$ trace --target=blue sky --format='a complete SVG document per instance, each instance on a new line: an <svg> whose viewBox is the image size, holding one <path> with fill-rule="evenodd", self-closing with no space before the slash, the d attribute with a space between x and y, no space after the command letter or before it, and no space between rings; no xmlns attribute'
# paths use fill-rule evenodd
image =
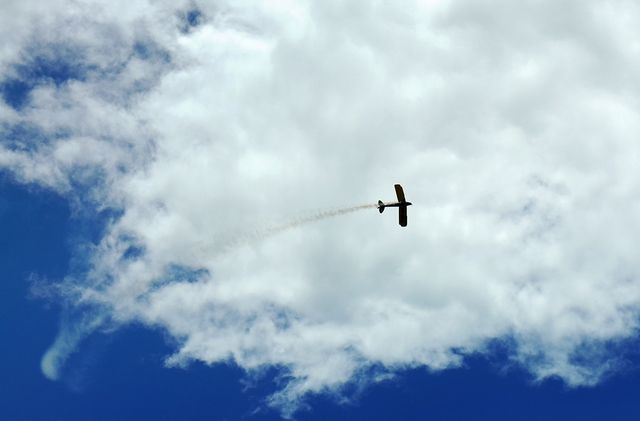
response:
<svg viewBox="0 0 640 421"><path fill-rule="evenodd" d="M67 274L72 250L70 241L74 236L74 224L90 223L73 219L67 202L57 194L17 184L4 174L0 186L1 233L4 239L1 256L5 274L2 291L3 316L0 326L4 343L12 345L3 347L2 417L6 419L194 419L240 419L271 420L282 419L278 412L264 406L264 397L273 392L274 377L268 376L246 389L244 372L233 364L219 364L209 368L197 362L186 369L168 369L163 367L163 358L172 351L162 333L140 326L130 326L110 335L96 335L88 340L70 360L63 382L53 382L45 378L40 371L39 360L56 332L62 310L58 305L31 297L29 277L33 274L54 278ZM340 404L331 396L313 396L308 401L308 407L296 416L300 420L345 419L432 419L553 420L574 419L597 420L604 419L635 420L635 408L640 376L637 370L638 358L632 343L627 350L629 370L593 388L568 389L561 381L552 379L536 385L520 368L504 369L504 355L468 358L463 368L434 373L421 369L403 371L395 378L353 394L351 402Z"/></svg>
<svg viewBox="0 0 640 421"><path fill-rule="evenodd" d="M100 221L83 221L73 217L65 199L56 194L34 187L17 184L4 173L0 185L0 231L3 239L0 260L5 271L0 306L3 310L0 326L4 343L11 345L3 347L3 378L0 404L3 418L20 420L55 419L225 419L274 420L283 419L279 412L264 405L264 397L274 392L275 372L256 382L249 383L244 372L234 364L219 364L209 367L197 362L185 369L163 367L163 361L172 349L164 333L135 324L112 334L96 334L85 342L68 363L62 382L53 382L45 378L40 370L39 362L52 337L56 334L63 309L57 304L33 298L31 276L61 278L68 272L78 225L89 224L100 225ZM463 368L431 373L421 368L402 371L394 378L350 394L350 402L341 402L334 396L321 394L308 398L306 408L297 414L296 419L304 420L341 419L428 419L557 420L572 419L599 420L604 419L631 420L636 418L635 408L640 378L637 367L640 361L635 338L622 350L628 368L595 387L572 389L556 378L537 384L521 368L509 366L499 347L493 355L468 357Z"/></svg>
<svg viewBox="0 0 640 421"><path fill-rule="evenodd" d="M525 2L515 9L510 1L349 2L279 1L267 4L215 1L100 2L25 1L1 5L0 34L7 41L0 54L0 259L2 271L1 322L4 358L0 419L631 419L639 366L640 262L636 256L640 119L638 113L640 49L639 8L634 2L554 1ZM408 228L399 228L394 212L377 213L374 203L393 198L393 184L401 182L411 202Z"/></svg>

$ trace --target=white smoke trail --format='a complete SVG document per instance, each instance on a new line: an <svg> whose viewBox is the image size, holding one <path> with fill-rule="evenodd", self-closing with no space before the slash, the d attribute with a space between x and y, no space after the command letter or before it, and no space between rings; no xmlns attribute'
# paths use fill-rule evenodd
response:
<svg viewBox="0 0 640 421"><path fill-rule="evenodd" d="M290 229L321 220L352 213L360 210L377 207L377 204L365 204L361 205L344 208L320 211L309 216L295 219L293 221L280 225L266 228L262 233L262 237L274 235L284 231Z"/></svg>
<svg viewBox="0 0 640 421"><path fill-rule="evenodd" d="M256 243L291 229L322 220L339 216L363 210L377 207L377 204L363 204L359 205L343 208L316 211L311 214L291 219L287 222L277 223L258 223L251 228L237 231L224 232L219 235L217 242L212 242L207 239L202 239L193 244L191 250L192 254L201 258L225 255L241 247Z"/></svg>
<svg viewBox="0 0 640 421"><path fill-rule="evenodd" d="M265 239L297 227L330 218L334 218L338 216L344 215L366 209L375 208L377 204L362 204L364 205L351 206L347 208L331 209L317 211L310 215L296 218L287 222L280 224L275 224L269 225L264 228L257 228L251 231L238 236L230 243L226 245L225 250L226 251L261 240Z"/></svg>

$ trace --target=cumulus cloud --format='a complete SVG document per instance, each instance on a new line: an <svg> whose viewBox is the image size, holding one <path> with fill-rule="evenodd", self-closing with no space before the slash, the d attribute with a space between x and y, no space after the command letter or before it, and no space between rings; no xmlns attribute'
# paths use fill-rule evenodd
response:
<svg viewBox="0 0 640 421"><path fill-rule="evenodd" d="M640 226L636 217L640 185L636 174L639 126L637 103L640 56L639 8L635 3L582 1L466 2L451 0L419 2L270 2L269 6L245 2L124 3L118 8L85 1L53 10L43 27L56 37L43 37L34 25L13 43L15 51L2 53L3 68L16 72L42 55L37 48L52 38L70 54L48 58L82 64L83 74L57 81L44 77L30 88L23 106L4 105L0 111L5 136L0 151L0 165L21 180L44 184L74 199L91 188L91 199L77 206L121 209L91 256L91 270L75 282L70 300L77 305L96 305L115 323L140 322L165 329L179 344L168 365L232 361L249 371L275 365L287 369L289 381L271 401L290 410L308 392L336 391L374 366L390 370L421 365L436 369L458 365L462 354L484 351L492 339L509 338L511 357L540 379L557 375L572 385L594 384L617 365L605 346L635 335L640 304L639 266L634 246ZM317 209L336 209L393 197L392 184L402 182L412 203L408 229L399 229L393 216L364 211L264 236L255 234L308 218ZM52 347L69 353L76 345L65 327ZM17 127L28 127L32 137L12 135ZM80 37L68 21L87 29ZM30 15L32 7L14 12ZM48 352L42 366L52 363Z"/></svg>

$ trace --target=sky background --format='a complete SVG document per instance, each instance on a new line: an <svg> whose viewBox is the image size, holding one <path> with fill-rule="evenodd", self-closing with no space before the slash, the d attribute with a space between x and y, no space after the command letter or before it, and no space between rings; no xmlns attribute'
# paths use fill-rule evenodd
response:
<svg viewBox="0 0 640 421"><path fill-rule="evenodd" d="M2 409L7 419L279 419L286 416L301 419L633 419L632 403L640 378L637 352L640 266L634 249L639 233L639 121L640 7L633 2L459 1L408 2L111 2L6 2L2 4L0 64L0 243L3 356ZM399 228L393 211L380 215L373 207L309 223L322 215L393 198L393 183L401 182L410 201L409 228Z"/></svg>

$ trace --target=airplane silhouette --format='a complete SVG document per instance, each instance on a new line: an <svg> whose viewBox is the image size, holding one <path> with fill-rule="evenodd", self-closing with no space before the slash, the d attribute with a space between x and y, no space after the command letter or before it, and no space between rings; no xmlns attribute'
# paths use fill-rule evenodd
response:
<svg viewBox="0 0 640 421"><path fill-rule="evenodd" d="M380 200L378 202L378 208L380 213L382 213L386 207L399 207L399 222L400 226L407 227L407 207L413 204L406 201L403 189L401 185L395 184L395 189L398 201L391 203L385 203Z"/></svg>

